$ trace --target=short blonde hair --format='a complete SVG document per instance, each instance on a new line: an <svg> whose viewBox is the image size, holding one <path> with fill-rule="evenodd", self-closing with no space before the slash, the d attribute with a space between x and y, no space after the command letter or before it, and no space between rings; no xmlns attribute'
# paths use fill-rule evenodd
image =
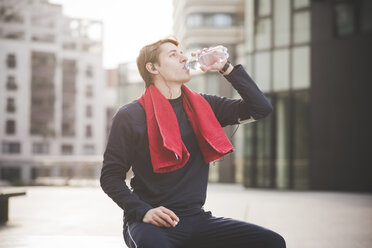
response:
<svg viewBox="0 0 372 248"><path fill-rule="evenodd" d="M149 44L145 46L141 49L138 57L137 58L137 64L138 70L141 76L145 82L146 88L153 84L153 75L146 69L146 65L149 61L153 64L155 63L159 63L158 59L160 52L160 46L165 43L171 43L177 46L180 44L174 36L169 36L167 37L159 40L153 43Z"/></svg>

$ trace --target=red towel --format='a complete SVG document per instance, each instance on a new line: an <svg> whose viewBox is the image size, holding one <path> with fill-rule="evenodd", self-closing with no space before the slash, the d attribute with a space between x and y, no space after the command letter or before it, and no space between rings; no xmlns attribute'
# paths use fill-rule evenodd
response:
<svg viewBox="0 0 372 248"><path fill-rule="evenodd" d="M173 171L183 167L189 159L190 155L182 141L178 123L176 116L169 101L165 98L155 86L151 85L138 100L145 110L146 114L150 154L154 173L163 173ZM184 108L196 136L205 161L208 163L218 159L234 151L234 149L216 118L208 102L199 94L182 85L183 103Z"/></svg>

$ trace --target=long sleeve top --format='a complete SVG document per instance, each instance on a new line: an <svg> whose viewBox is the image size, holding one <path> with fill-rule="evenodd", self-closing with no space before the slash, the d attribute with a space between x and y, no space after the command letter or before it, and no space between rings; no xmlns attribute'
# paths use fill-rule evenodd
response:
<svg viewBox="0 0 372 248"><path fill-rule="evenodd" d="M163 206L172 210L179 216L192 214L201 211L205 202L208 179L209 166L204 160L195 135L183 108L182 96L177 99L169 100L176 115L182 140L190 154L190 158L184 167L168 173L154 173L152 168L147 131L146 116L144 109L137 100L125 105L118 110L114 117L104 157L100 180L101 186L105 193L124 210L125 221L136 222L141 222L146 212L152 208ZM214 95L201 94L208 102L222 127L237 124L245 120L258 120L268 115L272 110L272 106L254 82L241 65L237 65L226 78L238 92L242 99L231 99ZM131 167L134 174L130 181L131 190L125 182L126 174Z"/></svg>

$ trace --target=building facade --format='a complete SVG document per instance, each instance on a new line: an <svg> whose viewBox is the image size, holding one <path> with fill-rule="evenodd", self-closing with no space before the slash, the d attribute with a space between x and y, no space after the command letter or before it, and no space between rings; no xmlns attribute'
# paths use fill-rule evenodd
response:
<svg viewBox="0 0 372 248"><path fill-rule="evenodd" d="M372 9L369 1L326 1L292 0L273 1L269 0L246 0L245 5L246 16L245 21L245 65L274 106L274 113L264 120L244 127L245 164L244 185L251 187L290 189L372 191L372 182L369 177L372 171L370 165L372 160L367 156L368 142L367 137L371 137L367 117L367 84L371 77L371 71L367 68L371 63L371 38Z"/></svg>
<svg viewBox="0 0 372 248"><path fill-rule="evenodd" d="M98 21L64 17L61 6L49 3L45 0L0 0L0 7L0 152L0 179L10 181L21 180L29 184L34 179L41 177L62 176L73 177L81 172L90 164L97 165L103 150L105 131L103 100L104 74L102 63L102 23ZM97 174L97 168L92 169L88 174Z"/></svg>
<svg viewBox="0 0 372 248"><path fill-rule="evenodd" d="M228 47L233 62L242 64L274 106L274 112L265 119L240 127L232 138L236 151L232 156L219 163L218 169L211 167L211 181L243 183L247 187L306 190L333 190L372 191L371 168L371 160L368 155L371 122L368 117L368 85L371 80L371 50L372 4L366 0L314 1L308 0L273 0L217 1L207 0L201 1L186 0L174 2L174 32L187 52L212 45L222 44ZM196 91L228 96L237 97L235 92L228 91L229 86L217 74L209 73L203 74L195 72L189 85ZM231 129L226 133L231 137Z"/></svg>

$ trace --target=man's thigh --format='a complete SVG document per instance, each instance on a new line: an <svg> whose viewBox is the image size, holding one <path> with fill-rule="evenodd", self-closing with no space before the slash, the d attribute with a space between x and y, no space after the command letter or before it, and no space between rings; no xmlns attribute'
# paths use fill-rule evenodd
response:
<svg viewBox="0 0 372 248"><path fill-rule="evenodd" d="M129 248L134 248L138 247L145 248L149 247L154 248L174 248L183 247L183 245L189 236L190 231L184 226L184 222L180 221L180 223L175 227L165 228L167 227L158 227L154 225L145 223L135 223L127 224L124 228L124 237L125 241Z"/></svg>
<svg viewBox="0 0 372 248"><path fill-rule="evenodd" d="M268 229L249 223L227 218L219 218L213 217L208 211L204 216L197 221L198 225L195 225L193 232L195 236L193 238L191 247L205 248L210 247L216 248L220 247L227 248L227 247L242 248L252 247L257 248L284 248L286 247L284 239L278 234Z"/></svg>
<svg viewBox="0 0 372 248"><path fill-rule="evenodd" d="M160 228L150 224L142 223L133 223L127 224L124 228L124 237L125 241L129 248L133 248L142 247L146 248L149 247L160 248L162 247L169 248L171 247L164 232Z"/></svg>

